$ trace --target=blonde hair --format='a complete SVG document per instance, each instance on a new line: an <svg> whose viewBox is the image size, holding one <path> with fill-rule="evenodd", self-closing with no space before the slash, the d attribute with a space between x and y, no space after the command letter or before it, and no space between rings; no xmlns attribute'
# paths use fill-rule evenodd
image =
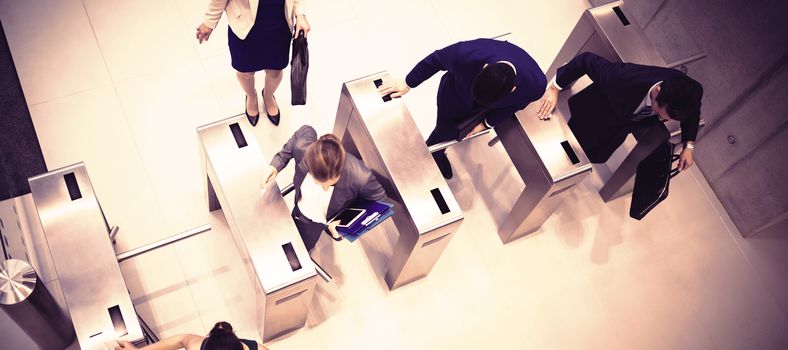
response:
<svg viewBox="0 0 788 350"><path fill-rule="evenodd" d="M327 134L322 136L316 141L307 147L305 154L305 160L309 173L318 181L324 182L339 177L345 163L346 157L346 153L339 140L334 134Z"/></svg>

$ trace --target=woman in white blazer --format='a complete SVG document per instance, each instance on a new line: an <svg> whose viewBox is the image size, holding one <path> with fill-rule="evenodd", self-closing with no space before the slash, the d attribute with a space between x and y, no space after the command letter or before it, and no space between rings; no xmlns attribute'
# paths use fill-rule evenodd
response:
<svg viewBox="0 0 788 350"><path fill-rule="evenodd" d="M288 65L290 45L293 36L303 32L305 36L311 29L304 12L304 0L211 0L204 21L198 26L196 36L200 43L207 40L220 19L223 12L227 14L229 24L228 39L233 68L237 71L237 77L245 94L245 112L250 123L255 126L259 118L259 108L254 75L256 71L265 70L265 83L262 91L263 105L269 120L275 125L279 125L280 113L274 94L282 78L282 70Z"/></svg>

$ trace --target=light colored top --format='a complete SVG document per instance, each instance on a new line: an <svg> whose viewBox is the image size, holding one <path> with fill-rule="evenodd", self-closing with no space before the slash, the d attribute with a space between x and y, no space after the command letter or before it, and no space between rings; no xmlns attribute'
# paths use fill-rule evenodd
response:
<svg viewBox="0 0 788 350"><path fill-rule="evenodd" d="M244 39L251 29L255 22L259 0L210 0L203 23L208 27L214 29L218 23L223 12L227 13L228 22L231 29L240 39ZM304 14L304 0L285 0L285 6L283 10L283 14L287 20L291 33L294 29L295 17Z"/></svg>
<svg viewBox="0 0 788 350"><path fill-rule="evenodd" d="M314 222L326 224L328 219L326 217L329 204L334 190L334 186L329 186L327 190L324 190L322 186L317 183L311 175L312 174L307 173L301 186L301 197L298 203L298 207L302 214Z"/></svg>

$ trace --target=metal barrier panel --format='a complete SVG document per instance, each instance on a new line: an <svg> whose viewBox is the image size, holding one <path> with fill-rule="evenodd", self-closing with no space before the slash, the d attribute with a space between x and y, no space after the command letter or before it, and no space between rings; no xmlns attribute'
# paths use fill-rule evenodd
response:
<svg viewBox="0 0 788 350"><path fill-rule="evenodd" d="M39 216L57 275L76 334L81 349L105 349L105 343L117 339L138 342L143 336L137 317L108 235L109 231L105 217L95 195L86 168L82 162L30 178L31 193Z"/></svg>
<svg viewBox="0 0 788 350"><path fill-rule="evenodd" d="M270 184L261 192L260 187L264 170L268 164L244 115L239 115L197 128L202 150L203 163L206 174L209 207L211 211L221 208L226 218L238 250L246 264L246 269L257 293L258 330L263 340L267 341L304 326L317 279L315 268L302 241L285 202L276 183Z"/></svg>
<svg viewBox="0 0 788 350"><path fill-rule="evenodd" d="M395 202L393 220L399 235L385 278L390 290L427 276L463 220L460 208L427 148L424 140L402 99L393 99L380 96L376 88L382 81L390 79L389 73L381 72L343 84L333 133L338 136L349 151L359 154L368 168L373 171L391 199Z"/></svg>
<svg viewBox="0 0 788 350"><path fill-rule="evenodd" d="M591 172L592 167L581 147L563 118L552 118L548 120L540 120L537 116L538 100L517 113L515 118L509 118L495 129L508 155L525 185L525 189L520 195L515 204L499 229L499 235L504 244L537 230L556 209L562 200L576 184L580 183Z"/></svg>
<svg viewBox="0 0 788 350"><path fill-rule="evenodd" d="M613 62L626 62L665 67L666 63L640 27L634 21L623 1L618 1L586 10L567 39L547 72L548 77L555 76L557 69L571 60L578 54L584 52L592 52ZM655 149L668 135L678 133L679 123L669 122L664 125L657 125L651 128L636 132L623 143L599 169L605 183L599 193L606 202L632 191L637 164ZM584 76L562 92L559 99L564 100L588 86L591 80ZM569 108L560 113L569 118ZM701 125L706 124L701 120Z"/></svg>

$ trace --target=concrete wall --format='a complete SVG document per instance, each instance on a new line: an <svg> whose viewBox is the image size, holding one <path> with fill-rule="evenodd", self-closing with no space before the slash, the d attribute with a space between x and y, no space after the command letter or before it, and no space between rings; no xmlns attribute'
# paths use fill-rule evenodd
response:
<svg viewBox="0 0 788 350"><path fill-rule="evenodd" d="M782 0L625 0L626 5L634 17L634 21L643 28L667 62L674 62L703 53L708 56L700 60L687 64L688 74L704 85L702 116L708 123L701 131L695 156L698 165L740 232L746 236L776 225L783 226L788 218L788 154L788 135L786 129L788 118L788 24L784 17L788 12L788 1ZM607 0L590 0L592 7L613 1Z"/></svg>

